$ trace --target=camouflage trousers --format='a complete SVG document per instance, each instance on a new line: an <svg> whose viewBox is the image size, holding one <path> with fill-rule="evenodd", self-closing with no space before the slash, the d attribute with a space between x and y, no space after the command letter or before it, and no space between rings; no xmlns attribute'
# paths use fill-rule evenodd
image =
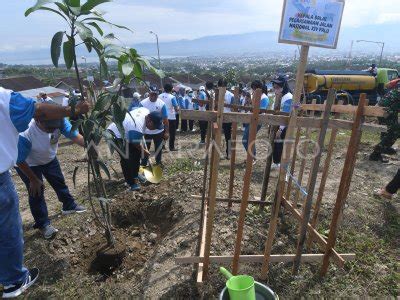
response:
<svg viewBox="0 0 400 300"><path fill-rule="evenodd" d="M395 117L381 118L379 119L379 123L383 125L387 125L387 132L382 132L381 135L381 142L374 147L374 152L378 153L382 153L383 151L392 147L396 141L400 136L400 124L399 124L397 116Z"/></svg>

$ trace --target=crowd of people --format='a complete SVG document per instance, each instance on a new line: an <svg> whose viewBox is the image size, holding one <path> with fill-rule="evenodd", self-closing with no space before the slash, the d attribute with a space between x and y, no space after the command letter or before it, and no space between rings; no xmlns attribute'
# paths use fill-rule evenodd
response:
<svg viewBox="0 0 400 300"><path fill-rule="evenodd" d="M81 213L87 210L75 201L66 184L57 156L58 142L61 134L80 146L84 147L84 138L78 131L74 130L69 119L73 120L90 110L86 101L79 102L74 109L68 106L68 102L58 106L43 92L36 101L0 87L0 112L2 123L0 131L0 223L0 284L4 286L3 297L7 298L16 297L34 283L39 273L38 268L26 269L23 263L23 244L22 223L19 211L19 200L9 171L14 167L24 183L29 197L29 204L34 220L34 227L41 231L45 239L50 239L57 233L57 229L51 225L44 195L43 176L48 181L62 204L61 214ZM170 84L165 84L161 93L157 86L150 86L145 96L135 93L123 123L124 134L119 133L118 124L112 123L107 128L119 145L127 145L129 156L120 152L120 164L126 183L132 191L139 191L145 179L139 172L141 166L147 166L150 153L148 149L154 144L156 164L162 166L162 158L163 148L168 146L168 151L176 151L176 132L196 131L194 120L181 119L180 110L195 110L204 111L211 110L210 103L215 100L214 83L208 82L195 91L183 86L175 88ZM285 76L279 76L271 81L274 97L269 98L269 91L266 84L258 80L253 81L249 87L240 84L237 98L232 92L235 88L228 89L226 80L220 79L216 86L227 88L224 98L224 112L230 112L233 104L239 105L241 113L249 113L254 106L252 102L254 90L263 90L259 106L261 115L274 106L274 99L280 99L280 111L289 113L293 105L292 95ZM380 100L379 105L387 108L388 116L379 121L388 126L388 132L382 134L380 143L374 147L370 160L386 162L382 154L393 154L397 151L392 147L399 135L398 114L400 106L400 79L388 87L390 91ZM273 148L273 168L279 168L286 131L286 126L280 126ZM400 188L400 171L392 181L376 194L389 199ZM223 123L226 159L230 159L232 127L232 123ZM205 144L208 125L207 121L200 121L198 125L200 132L199 145ZM243 124L243 133L242 142L244 149L248 152L249 142L249 124ZM253 159L256 163L256 149L254 145L253 150ZM262 128L259 124L257 132Z"/></svg>

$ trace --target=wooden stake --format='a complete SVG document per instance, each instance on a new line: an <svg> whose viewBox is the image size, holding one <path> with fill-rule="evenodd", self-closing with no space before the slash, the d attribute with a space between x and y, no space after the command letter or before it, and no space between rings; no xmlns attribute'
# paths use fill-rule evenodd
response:
<svg viewBox="0 0 400 300"><path fill-rule="evenodd" d="M273 157L273 147L275 140L277 131L279 130L279 126L272 126L270 127L269 140L269 144L271 148L271 152L267 158L267 159L264 171L263 179L263 183L261 191L261 201L265 201L266 199L269 182L270 176ZM280 111L281 101L282 97L278 96L275 100L274 107L274 111Z"/></svg>
<svg viewBox="0 0 400 300"><path fill-rule="evenodd" d="M303 177L306 164L306 157L307 149L307 145L306 142L303 146L303 157L301 161L298 177L298 181L299 185L302 185ZM294 206L296 206L300 196L300 190L297 190L293 203L294 203ZM311 129L309 128L307 128L305 138L307 142L310 139L311 135ZM314 111L311 111L310 113L310 117L313 117L314 115ZM316 99L313 99L312 102L314 104L316 103Z"/></svg>
<svg viewBox="0 0 400 300"><path fill-rule="evenodd" d="M284 263L288 263L292 262L295 257L295 254L281 254L277 255L271 255L270 263L278 263L282 262ZM204 261L204 257L200 256L201 257L176 257L174 261L178 264L185 264L200 263ZM241 255L239 258L239 262L256 263L263 263L264 255ZM306 263L311 262L318 262L322 261L324 254L304 254L302 257L302 262ZM210 256L210 263L231 263L233 260L233 256ZM339 255L347 261L355 260L356 256L354 253L347 253Z"/></svg>
<svg viewBox="0 0 400 300"><path fill-rule="evenodd" d="M228 198L232 198L233 197L234 177L235 173L236 151L236 143L237 133L238 123L233 121L232 126L231 147L230 171L229 187L228 192ZM240 97L239 93L240 93L239 87L236 87L234 93L235 102L239 101ZM228 201L228 207L230 208L232 207L232 203ZM236 108L232 108L232 111L237 111Z"/></svg>
<svg viewBox="0 0 400 300"><path fill-rule="evenodd" d="M206 280L208 276L209 264L209 259L211 247L211 241L215 211L216 199L216 195L218 175L218 169L220 157L220 151L222 130L224 97L225 97L226 88L219 88L217 118L216 126L214 143L216 144L212 145L214 155L212 155L213 160L212 163L212 167L211 171L212 173L209 192L209 204L207 220L206 225L206 232L204 252L203 273L203 280Z"/></svg>
<svg viewBox="0 0 400 300"><path fill-rule="evenodd" d="M336 200L328 238L327 245L320 273L322 277L326 275L329 265L329 259L336 242L339 217L342 209L343 208L347 198L356 161L357 155L362 133L362 124L364 119L363 115L365 106L367 105L366 94L361 94L353 125L353 127L346 157Z"/></svg>
<svg viewBox="0 0 400 300"><path fill-rule="evenodd" d="M301 133L301 129L300 126L297 130L295 143L292 161L290 170L290 174L293 176L295 168L296 161L297 155L297 149ZM292 183L293 179L290 176L287 184L286 197L286 198L289 202L290 199Z"/></svg>
<svg viewBox="0 0 400 300"><path fill-rule="evenodd" d="M279 211L281 204L281 200L283 196L285 187L285 181L286 169L289 159L290 152L292 146L293 132L297 122L297 117L298 105L301 99L301 94L303 87L305 70L307 63L307 59L309 50L309 46L303 46L301 48L300 60L297 72L295 93L293 99L294 106L290 115L289 126L288 125L285 141L283 147L283 149L280 172L278 180L277 191L271 217L270 222L267 240L265 245L264 260L261 272L261 278L265 280L268 274L270 257L272 248L273 241L275 237Z"/></svg>
<svg viewBox="0 0 400 300"><path fill-rule="evenodd" d="M201 211L200 226L198 236L197 252L200 256L204 256L205 236L205 232L207 216L207 212L208 206L206 200L208 203L208 197L209 185L207 188L207 182L208 166L210 159L208 152L211 139L212 131L211 126L213 122L208 122L207 134L206 139L206 149L204 166L203 177L202 189L201 202L202 200L201 207ZM198 283L202 282L203 274L203 263L198 265L197 272L198 273L197 278ZM211 103L209 107L210 110L213 110L214 99L211 99Z"/></svg>
<svg viewBox="0 0 400 300"><path fill-rule="evenodd" d="M336 91L333 89L329 89L328 96L325 109L323 114L321 130L320 131L318 141L318 152L314 160L313 166L311 170L309 183L306 200L305 204L303 208L303 220L300 227L300 231L296 253L296 257L294 261L293 268L293 274L297 274L300 265L301 257L303 250L306 237L307 230L307 226L310 218L311 211L314 192L316 184L320 162L324 145L325 138L328 127L328 123L330 115L330 108L334 103L336 95Z"/></svg>
<svg viewBox="0 0 400 300"><path fill-rule="evenodd" d="M239 257L240 255L244 224L245 220L249 197L252 171L254 154L253 155L253 150L255 146L258 122L258 118L260 109L260 104L262 93L262 89L257 89L254 94L252 101L253 105L253 109L252 118L249 126L249 136L247 153L246 166L244 178L244 182L242 195L242 199L238 224L235 247L234 256L232 267L232 272L235 276L238 272Z"/></svg>
<svg viewBox="0 0 400 300"><path fill-rule="evenodd" d="M325 189L326 183L329 173L330 164L338 131L338 129L332 129L326 157L325 162L318 193L311 222L311 224L315 229L318 223L318 218L323 197ZM307 251L309 252L311 249L313 238L312 236L309 236L307 243ZM336 113L334 118L339 118L341 113ZM340 106L343 102L341 99L339 103Z"/></svg>

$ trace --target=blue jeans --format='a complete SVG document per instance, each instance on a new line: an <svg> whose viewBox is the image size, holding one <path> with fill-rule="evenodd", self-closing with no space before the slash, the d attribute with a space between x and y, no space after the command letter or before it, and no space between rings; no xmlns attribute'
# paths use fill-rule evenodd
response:
<svg viewBox="0 0 400 300"><path fill-rule="evenodd" d="M9 285L24 281L29 271L23 266L23 241L22 222L19 211L19 202L17 194L9 172L7 172L0 174L0 284L5 285Z"/></svg>
<svg viewBox="0 0 400 300"><path fill-rule="evenodd" d="M250 125L248 124L244 124L245 129L243 135L242 139L242 143L247 153L248 150L249 136ZM256 147L254 143L253 152L254 157L256 157ZM262 125L258 125L257 128L257 133L260 130L261 126Z"/></svg>
<svg viewBox="0 0 400 300"><path fill-rule="evenodd" d="M73 210L77 205L67 186L57 158L56 158L49 163L44 165L30 167L31 169L40 180L43 180L43 176L45 177L48 183L52 186L58 197L59 201L63 203L63 210ZM44 196L44 190L42 190L39 196L29 196L29 203L32 215L33 215L35 222L34 228L42 228L50 224L47 207ZM16 169L19 175L25 184L29 191L29 180L18 167Z"/></svg>

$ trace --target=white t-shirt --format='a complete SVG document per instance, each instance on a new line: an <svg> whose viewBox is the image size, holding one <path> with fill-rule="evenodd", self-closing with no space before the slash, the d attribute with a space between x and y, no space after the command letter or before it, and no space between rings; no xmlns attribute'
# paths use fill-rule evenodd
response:
<svg viewBox="0 0 400 300"><path fill-rule="evenodd" d="M146 122L145 118L151 112L147 108L141 107L133 110L126 114L123 124L124 129L125 133L125 139L132 143L140 143L146 129ZM121 138L121 135L115 123L111 123L107 128L113 132L117 138Z"/></svg>
<svg viewBox="0 0 400 300"><path fill-rule="evenodd" d="M65 118L61 128L56 130L52 133L49 133L42 131L33 119L30 123L28 129L20 134L18 144L18 156L17 163L25 161L30 166L35 166L44 165L50 163L56 156L58 148L58 142L61 134L70 139L75 137L79 134L76 130L71 133L72 126L70 122Z"/></svg>
<svg viewBox="0 0 400 300"><path fill-rule="evenodd" d="M159 95L160 99L165 103L167 109L168 117L169 120L176 120L176 114L175 107L179 106L178 105L176 98L171 94L167 93L163 93Z"/></svg>
<svg viewBox="0 0 400 300"><path fill-rule="evenodd" d="M17 160L18 152L18 141L19 137L18 132L22 132L26 130L35 112L35 100L23 97L22 95L0 87L0 118L1 122L0 133L0 174L5 172L14 166Z"/></svg>
<svg viewBox="0 0 400 300"><path fill-rule="evenodd" d="M142 107L146 108L151 112L156 111L160 112L164 120L168 118L168 111L166 106L164 102L159 98L154 102L153 102L149 100L151 99L147 98L140 102L140 107ZM164 129L158 129L152 130L146 129L144 134L150 134L155 135L153 134L158 134L164 131Z"/></svg>
<svg viewBox="0 0 400 300"><path fill-rule="evenodd" d="M65 107L69 105L69 98L68 97L64 97L62 100L62 106Z"/></svg>
<svg viewBox="0 0 400 300"><path fill-rule="evenodd" d="M291 109L293 96L291 92L287 93L283 96L282 95L281 104L281 111L290 113Z"/></svg>
<svg viewBox="0 0 400 300"><path fill-rule="evenodd" d="M232 104L233 102L234 94L229 91L226 91L224 99L224 103L227 104ZM224 112L231 112L231 108L225 107L224 108Z"/></svg>

